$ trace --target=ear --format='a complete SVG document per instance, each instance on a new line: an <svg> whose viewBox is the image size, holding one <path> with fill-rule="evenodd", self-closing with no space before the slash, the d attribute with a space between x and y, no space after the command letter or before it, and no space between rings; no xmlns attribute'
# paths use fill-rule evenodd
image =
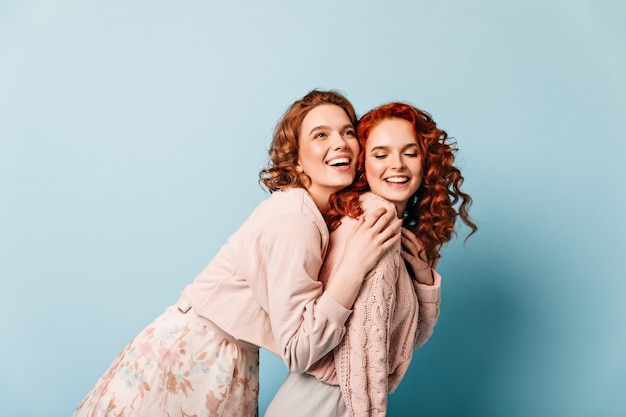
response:
<svg viewBox="0 0 626 417"><path fill-rule="evenodd" d="M300 161L297 161L296 168L295 166L296 172L298 172L300 174L304 173L304 171L300 163Z"/></svg>

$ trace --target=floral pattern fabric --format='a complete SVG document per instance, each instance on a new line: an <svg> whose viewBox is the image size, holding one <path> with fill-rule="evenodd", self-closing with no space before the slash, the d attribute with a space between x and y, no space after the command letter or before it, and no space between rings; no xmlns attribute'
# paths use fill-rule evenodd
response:
<svg viewBox="0 0 626 417"><path fill-rule="evenodd" d="M248 350L214 333L210 324L191 312L183 314L173 305L132 340L111 365L74 412L73 417L163 417L256 416L259 382L258 372L259 362L259 352Z"/></svg>

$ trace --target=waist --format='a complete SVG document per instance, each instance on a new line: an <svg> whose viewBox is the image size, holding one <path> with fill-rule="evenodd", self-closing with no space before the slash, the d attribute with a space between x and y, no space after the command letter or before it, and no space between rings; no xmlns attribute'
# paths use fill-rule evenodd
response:
<svg viewBox="0 0 626 417"><path fill-rule="evenodd" d="M193 307L185 297L186 296L181 296L175 304L180 314L192 315L199 320L218 335L232 343L237 345L244 349L251 351L258 351L260 347L242 340L237 339L222 329L208 318L197 313Z"/></svg>

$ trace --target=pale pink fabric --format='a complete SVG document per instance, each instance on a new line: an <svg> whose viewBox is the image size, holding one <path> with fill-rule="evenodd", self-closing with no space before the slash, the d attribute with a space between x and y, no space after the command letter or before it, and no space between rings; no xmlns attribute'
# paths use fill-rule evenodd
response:
<svg viewBox="0 0 626 417"><path fill-rule="evenodd" d="M173 305L135 337L113 362L74 412L73 417L169 417L173 416L218 417L254 417L256 412L259 387L259 352L244 349L215 333L210 324L192 313L183 314Z"/></svg>
<svg viewBox="0 0 626 417"><path fill-rule="evenodd" d="M382 416L386 415L388 394L395 390L404 376L412 358L413 349L424 344L430 336L439 316L440 294L440 277L435 272L435 285L429 286L415 283L409 275L400 252L402 247L399 242L380 259L376 266L367 276L355 302L352 315L347 321L347 333L338 346L311 368L308 372L327 384L339 385L350 416ZM326 282L341 260L346 238L356 223L355 219L344 218L340 227L331 234L330 248L320 276L321 282ZM391 203L371 193L364 193L361 198L365 214L381 206L394 210Z"/></svg>
<svg viewBox="0 0 626 417"><path fill-rule="evenodd" d="M351 313L323 291L323 287L318 278L323 259L326 253L329 233L322 216L310 195L304 189L295 188L276 193L259 205L222 248L205 269L184 289L183 294L198 314L208 319L234 338L266 349L281 357L291 371L303 372L338 344L345 332L345 322Z"/></svg>
<svg viewBox="0 0 626 417"><path fill-rule="evenodd" d="M202 272L184 289L181 301L187 314L169 310L135 338L121 354L80 405L75 416L139 416L143 417L180 416L248 416L255 410L258 391L258 347L262 347L280 356L291 370L303 371L336 346L344 335L346 320L351 312L323 293L318 277L328 243L328 230L323 218L311 197L304 189L295 188L282 192L277 192L259 205ZM194 330L196 322L203 322L201 335Z"/></svg>

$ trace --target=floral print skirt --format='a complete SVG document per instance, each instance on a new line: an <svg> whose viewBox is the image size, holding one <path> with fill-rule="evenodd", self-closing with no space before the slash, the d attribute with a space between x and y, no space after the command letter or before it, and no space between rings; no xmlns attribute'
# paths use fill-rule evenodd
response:
<svg viewBox="0 0 626 417"><path fill-rule="evenodd" d="M259 350L248 350L224 338L212 330L212 325L191 311L186 314L181 313L175 306L171 306L130 342L92 389L74 412L73 417L155 417L256 416L259 386Z"/></svg>

